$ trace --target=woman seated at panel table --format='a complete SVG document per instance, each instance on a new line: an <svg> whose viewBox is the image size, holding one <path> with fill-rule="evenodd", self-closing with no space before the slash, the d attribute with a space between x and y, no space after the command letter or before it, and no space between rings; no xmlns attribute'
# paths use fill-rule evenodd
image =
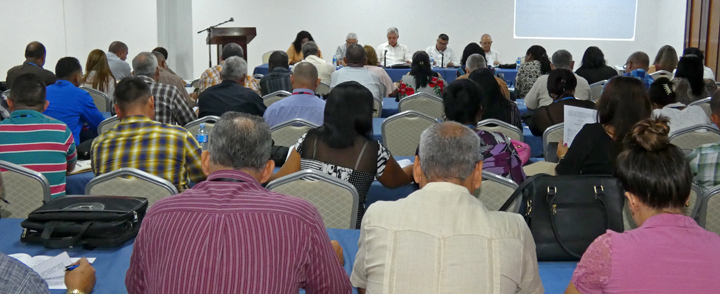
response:
<svg viewBox="0 0 720 294"><path fill-rule="evenodd" d="M381 80L385 86L387 92L385 97L395 97L397 94L397 88L385 69L377 65L379 61L377 55L375 48L369 45L366 45L362 48L365 50L367 59L366 64L364 67L372 72L376 73L381 79Z"/></svg>
<svg viewBox="0 0 720 294"><path fill-rule="evenodd" d="M641 80L631 77L618 76L610 80L606 85L596 107L598 111L598 123L585 125L574 139L570 147L565 146L561 140L556 153L561 160L554 169L558 175L609 175L613 173L615 160L622 149L622 141L636 123L651 116L651 105L644 84Z"/></svg>
<svg viewBox="0 0 720 294"><path fill-rule="evenodd" d="M84 76L84 82L82 86L88 87L96 90L105 93L110 100L113 101L113 95L116 84L116 81L110 69L106 55L101 49L95 49L90 52L88 56L85 69L86 73Z"/></svg>
<svg viewBox="0 0 720 294"><path fill-rule="evenodd" d="M518 70L515 83L515 90L518 94L518 98L523 99L530 91L538 78L543 75L548 74L551 70L551 64L546 51L542 46L534 45L529 48L526 53L525 61Z"/></svg>
<svg viewBox="0 0 720 294"><path fill-rule="evenodd" d="M372 138L373 128L372 122L373 116L373 95L369 90L357 82L352 81L342 83L333 88L327 98L323 125L316 129L311 130L298 141L297 149L291 149L289 157L280 170L271 176L271 180L305 169L319 170L332 176L352 184L359 192L358 229L364 214L366 198L369 188L376 177L383 186L393 189L409 184L413 179L411 165L404 169L400 167L389 151L383 145Z"/></svg>
<svg viewBox="0 0 720 294"><path fill-rule="evenodd" d="M649 90L649 97L654 109L652 113L653 117L665 116L669 119L670 134L676 131L695 126L711 124L710 120L702 108L698 106L687 106L683 103L677 102L675 93L672 82L668 78L662 77L653 82Z"/></svg>
<svg viewBox="0 0 720 294"><path fill-rule="evenodd" d="M606 65L606 61L603 52L598 47L592 46L586 49L582 59L582 65L574 72L578 75L586 79L589 85L605 80L608 80L618 75L618 72L613 68Z"/></svg>
<svg viewBox="0 0 720 294"><path fill-rule="evenodd" d="M677 103L689 104L698 100L710 97L717 89L715 81L708 79L704 79L704 67L702 59L695 55L686 55L688 56L683 56L678 64L675 76L672 80L676 94Z"/></svg>
<svg viewBox="0 0 720 294"><path fill-rule="evenodd" d="M441 98L445 87L445 82L441 76L432 70L429 55L424 51L417 51L412 58L411 70L408 74L403 76L400 82L397 99L398 101L408 96L418 93L426 93Z"/></svg>
<svg viewBox="0 0 720 294"><path fill-rule="evenodd" d="M478 54L482 55L485 60L487 60L485 52L479 44L474 42L470 43L464 48L460 63L460 67L456 73L456 77L462 76L468 73L466 67L466 62L469 57L474 54Z"/></svg>
<svg viewBox="0 0 720 294"><path fill-rule="evenodd" d="M483 119L496 119L512 125L522 131L523 127L519 109L518 108L517 104L511 101L504 96L498 83L495 77L490 69L482 69L473 71L469 76L469 79L479 85L483 98Z"/></svg>
<svg viewBox="0 0 720 294"><path fill-rule="evenodd" d="M301 61L305 58L301 50L302 45L310 41L314 41L314 40L310 33L306 31L300 31L297 35L295 40L287 50L286 52L288 56L289 60L289 64L292 65ZM319 49L318 57L322 58L322 53Z"/></svg>
<svg viewBox="0 0 720 294"><path fill-rule="evenodd" d="M610 231L596 239L585 252L576 268L565 294L621 293L716 293L720 287L720 250L720 236L702 228L691 218L683 214L689 201L692 182L692 175L686 156L679 148L669 143L669 127L665 124L666 120L645 119L633 127L624 141L625 149L616 160L616 176L622 184L633 219L639 228L621 233Z"/></svg>
<svg viewBox="0 0 720 294"><path fill-rule="evenodd" d="M534 136L542 136L547 128L564 122L564 109L566 105L584 108L595 109L595 103L591 101L574 99L575 90L577 83L577 79L573 73L567 69L556 69L551 71L548 77L547 84L548 92L554 101L549 105L540 107L534 111L532 119L528 121L528 126Z"/></svg>
<svg viewBox="0 0 720 294"><path fill-rule="evenodd" d="M483 148L483 170L493 173L512 180L519 184L523 182L526 178L525 174L522 168L522 162L515 147L507 137L500 133L483 131L477 129L478 122L486 118L485 113L485 106L492 104L487 101L492 100L483 91L479 85L471 80L465 79L459 79L450 84L447 88L443 96L443 102L446 120L453 121L466 125L475 131L482 140ZM512 103L506 99L499 97L498 99ZM493 80L492 84L498 85Z"/></svg>

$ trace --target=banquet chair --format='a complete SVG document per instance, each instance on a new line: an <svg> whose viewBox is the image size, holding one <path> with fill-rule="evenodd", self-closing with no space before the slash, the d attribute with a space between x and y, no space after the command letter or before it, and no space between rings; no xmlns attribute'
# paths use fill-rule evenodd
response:
<svg viewBox="0 0 720 294"><path fill-rule="evenodd" d="M148 199L149 205L153 204L158 200L165 197L177 194L178 190L172 183L162 178L134 168L120 168L120 169L97 176L90 181L86 186L85 191L85 195L99 195L120 196L143 197Z"/></svg>
<svg viewBox="0 0 720 294"><path fill-rule="evenodd" d="M374 98L373 101L373 118L380 118L382 115L382 110L383 106L382 99Z"/></svg>
<svg viewBox="0 0 720 294"><path fill-rule="evenodd" d="M88 87L85 87L81 86L80 88L88 92L92 98L95 105L99 111L104 112L111 112L112 104L110 100L105 93L96 90Z"/></svg>
<svg viewBox="0 0 720 294"><path fill-rule="evenodd" d="M700 208L698 210L698 216L697 218L699 225L707 230L715 233L720 235L720 187L715 187L707 191L704 195L701 200Z"/></svg>
<svg viewBox="0 0 720 294"><path fill-rule="evenodd" d="M191 83L190 82L192 88L195 89L199 88L200 84L200 80L198 79L193 80Z"/></svg>
<svg viewBox="0 0 720 294"><path fill-rule="evenodd" d="M116 115L102 121L98 126L98 131L97 129L98 134L102 134L108 131L120 123L120 119Z"/></svg>
<svg viewBox="0 0 720 294"><path fill-rule="evenodd" d="M253 77L254 78L259 81L265 76L262 74L254 74Z"/></svg>
<svg viewBox="0 0 720 294"><path fill-rule="evenodd" d="M524 137L522 131L515 126L500 120L494 119L486 119L478 122L477 127L480 130L491 132L497 132L503 134L510 139L522 142L524 142Z"/></svg>
<svg viewBox="0 0 720 294"><path fill-rule="evenodd" d="M482 183L480 188L475 190L473 194L483 203L488 210L493 211L498 211L511 195L516 191L519 186L513 181L483 170L482 174L483 178ZM519 212L520 205L521 201L518 200L522 197L518 197L509 208L508 212Z"/></svg>
<svg viewBox="0 0 720 294"><path fill-rule="evenodd" d="M269 59L272 53L276 51L268 51L262 55L262 60L263 64L267 64L269 63Z"/></svg>
<svg viewBox="0 0 720 294"><path fill-rule="evenodd" d="M660 70L655 72L649 75L655 80L656 80L663 77L667 78L671 80L673 79L673 73L664 70Z"/></svg>
<svg viewBox="0 0 720 294"><path fill-rule="evenodd" d="M214 126L214 122L215 124L220 118L216 116L206 116L190 122L185 125L184 128L194 136L196 135L199 129L201 123L205 123L207 133L209 134L212 130Z"/></svg>
<svg viewBox="0 0 720 294"><path fill-rule="evenodd" d="M444 115L444 110L443 101L441 98L425 93L416 93L400 100L398 106L399 112L410 111L410 110L419 112L427 115L436 119L441 119Z"/></svg>
<svg viewBox="0 0 720 294"><path fill-rule="evenodd" d="M710 107L711 96L707 98L701 99L693 102L688 105L689 106L698 106L703 109L703 110L706 114L709 120L711 120L711 117L712 111Z"/></svg>
<svg viewBox="0 0 720 294"><path fill-rule="evenodd" d="M329 94L330 90L330 85L324 82L321 82L317 87L315 91L315 94L322 96Z"/></svg>
<svg viewBox="0 0 720 294"><path fill-rule="evenodd" d="M720 131L712 125L698 125L675 131L669 138L671 144L675 145L681 149L687 154L691 152L695 149L705 144L708 144L720 142Z"/></svg>
<svg viewBox="0 0 720 294"><path fill-rule="evenodd" d="M303 119L293 119L277 125L271 128L271 132L272 138L275 146L283 146L288 147L292 146L297 143L300 138L309 131L313 129L320 127L313 123Z"/></svg>
<svg viewBox="0 0 720 294"><path fill-rule="evenodd" d="M46 202L51 200L50 186L48 180L40 173L30 169L5 161L0 161L0 169L2 176L3 183L2 188L3 201L0 210L0 218L26 218L31 212L40 207Z"/></svg>
<svg viewBox="0 0 720 294"><path fill-rule="evenodd" d="M280 90L266 95L262 97L264 105L268 107L274 103L292 95L292 93L282 90Z"/></svg>
<svg viewBox="0 0 720 294"><path fill-rule="evenodd" d="M545 161L557 163L559 159L556 153L559 142L563 139L564 133L564 124L560 123L547 128L543 134L543 154Z"/></svg>
<svg viewBox="0 0 720 294"><path fill-rule="evenodd" d="M419 145L421 133L430 126L438 122L437 119L416 111L405 111L392 116L384 120L381 127L382 137L382 141L386 148L395 156L415 156L416 150Z"/></svg>
<svg viewBox="0 0 720 294"><path fill-rule="evenodd" d="M317 209L321 216L326 228L347 229L355 229L357 224L359 200L359 195L354 186L350 183L328 175L316 170L303 170L298 172L279 178L269 183L266 188L271 191L303 199L311 203Z"/></svg>
<svg viewBox="0 0 720 294"><path fill-rule="evenodd" d="M591 101L595 102L599 100L605 85L608 81L609 80L604 80L591 84L593 85L590 85L591 94L592 92Z"/></svg>
<svg viewBox="0 0 720 294"><path fill-rule="evenodd" d="M9 89L2 92L3 99L4 98L6 99L9 98L10 91Z"/></svg>

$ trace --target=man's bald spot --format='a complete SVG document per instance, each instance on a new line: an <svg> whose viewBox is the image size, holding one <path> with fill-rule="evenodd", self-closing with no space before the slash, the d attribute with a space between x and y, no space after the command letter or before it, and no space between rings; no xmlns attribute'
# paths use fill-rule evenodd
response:
<svg viewBox="0 0 720 294"><path fill-rule="evenodd" d="M108 51L117 55L128 51L128 48L126 44L122 42L118 41L115 41L110 44Z"/></svg>
<svg viewBox="0 0 720 294"><path fill-rule="evenodd" d="M460 137L464 136L467 131L466 127L462 125L458 124L443 124L439 126L438 130L438 134L443 137L448 138L453 138Z"/></svg>
<svg viewBox="0 0 720 294"><path fill-rule="evenodd" d="M296 82L302 85L305 85L315 87L317 83L317 80L319 75L316 67L312 64L308 62L302 62L295 66L293 75Z"/></svg>
<svg viewBox="0 0 720 294"><path fill-rule="evenodd" d="M481 38L481 41L483 41L487 39L492 40L490 35L488 34L483 34Z"/></svg>
<svg viewBox="0 0 720 294"><path fill-rule="evenodd" d="M636 51L638 52L634 52L628 59L627 62L631 62L641 67L646 71L648 70L650 61L649 56L645 53L641 51Z"/></svg>
<svg viewBox="0 0 720 294"><path fill-rule="evenodd" d="M26 59L32 60L36 60L44 58L46 54L46 50L43 44L39 42L35 41L29 43L26 47L25 51L25 55Z"/></svg>

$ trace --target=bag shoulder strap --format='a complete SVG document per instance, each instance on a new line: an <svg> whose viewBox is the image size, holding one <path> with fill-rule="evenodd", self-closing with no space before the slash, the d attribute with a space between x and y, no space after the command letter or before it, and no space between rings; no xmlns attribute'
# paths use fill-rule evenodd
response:
<svg viewBox="0 0 720 294"><path fill-rule="evenodd" d="M550 176L549 174L536 174L525 180L515 191L501 207L498 211L506 211L512 204L519 195L536 179L541 177Z"/></svg>

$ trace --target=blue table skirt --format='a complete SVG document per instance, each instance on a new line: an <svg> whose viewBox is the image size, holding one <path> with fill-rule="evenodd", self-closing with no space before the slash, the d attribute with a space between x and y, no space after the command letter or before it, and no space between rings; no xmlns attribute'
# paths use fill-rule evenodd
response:
<svg viewBox="0 0 720 294"><path fill-rule="evenodd" d="M395 102L395 98L384 98L383 101L381 116L382 118L386 118L396 114L400 111L398 109L399 107L399 102Z"/></svg>
<svg viewBox="0 0 720 294"><path fill-rule="evenodd" d="M457 68L433 68L433 72L434 71L440 74L447 83L450 83L456 79ZM398 82L401 80L402 76L408 74L410 70L409 68L400 69L386 68L386 71L390 77L394 82ZM253 75L258 74L264 75L268 74L269 70L268 64L263 64L254 68Z"/></svg>
<svg viewBox="0 0 720 294"><path fill-rule="evenodd" d="M507 83L508 87L514 87L517 74L517 69L504 69L496 68L495 70L495 74L502 77L505 81Z"/></svg>

